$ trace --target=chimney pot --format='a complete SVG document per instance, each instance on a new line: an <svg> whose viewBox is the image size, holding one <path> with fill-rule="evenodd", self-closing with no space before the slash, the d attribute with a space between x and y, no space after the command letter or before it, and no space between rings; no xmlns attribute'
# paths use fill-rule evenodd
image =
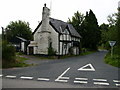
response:
<svg viewBox="0 0 120 90"><path fill-rule="evenodd" d="M45 2L44 7L46 7L46 3Z"/></svg>

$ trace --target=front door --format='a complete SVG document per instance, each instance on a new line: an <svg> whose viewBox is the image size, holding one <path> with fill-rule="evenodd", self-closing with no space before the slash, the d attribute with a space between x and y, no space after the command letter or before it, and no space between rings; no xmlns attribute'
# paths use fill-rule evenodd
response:
<svg viewBox="0 0 120 90"><path fill-rule="evenodd" d="M33 47L29 47L29 55L33 55Z"/></svg>

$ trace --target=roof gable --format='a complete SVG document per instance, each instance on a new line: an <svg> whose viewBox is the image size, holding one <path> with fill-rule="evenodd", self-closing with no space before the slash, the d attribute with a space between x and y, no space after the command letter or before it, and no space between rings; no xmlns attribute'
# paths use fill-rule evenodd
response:
<svg viewBox="0 0 120 90"><path fill-rule="evenodd" d="M64 32L61 32L61 29L64 30L67 28L72 36L78 37L81 38L81 36L79 34L72 25L73 24L69 24L60 20L55 19L51 18L49 18L49 24L53 27L55 31L61 34ZM41 21L33 33L34 34L41 25L42 23L42 21Z"/></svg>

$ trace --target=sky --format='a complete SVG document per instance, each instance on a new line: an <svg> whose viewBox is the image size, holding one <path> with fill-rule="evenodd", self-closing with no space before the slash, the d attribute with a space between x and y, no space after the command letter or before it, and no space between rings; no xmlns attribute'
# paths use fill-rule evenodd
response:
<svg viewBox="0 0 120 90"><path fill-rule="evenodd" d="M12 21L16 21L21 20L27 22L29 22L31 28L33 32L41 20L42 18L42 9L45 2L47 5L47 7L51 9L51 13L50 17L61 20L67 22L68 18L70 18L71 19L75 12L79 11L80 12L85 15L86 13L86 11L92 10L96 16L99 25L103 23L108 23L107 20L107 16L117 12L118 4L118 3L120 0L1 0L0 3L0 12L1 10L0 17L0 34L2 30L1 27L5 27L4 28Z"/></svg>

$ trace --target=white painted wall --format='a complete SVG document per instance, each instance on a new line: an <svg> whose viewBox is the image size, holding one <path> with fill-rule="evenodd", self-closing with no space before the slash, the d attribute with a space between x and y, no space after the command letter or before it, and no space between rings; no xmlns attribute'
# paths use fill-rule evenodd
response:
<svg viewBox="0 0 120 90"><path fill-rule="evenodd" d="M25 50L25 42L21 42L21 51L24 52Z"/></svg>
<svg viewBox="0 0 120 90"><path fill-rule="evenodd" d="M52 46L56 52L56 54L59 54L58 47L59 49L58 37L59 33L58 35L58 32L57 32L53 29L51 25L49 25L49 31L51 32L50 35L50 36L52 40Z"/></svg>

